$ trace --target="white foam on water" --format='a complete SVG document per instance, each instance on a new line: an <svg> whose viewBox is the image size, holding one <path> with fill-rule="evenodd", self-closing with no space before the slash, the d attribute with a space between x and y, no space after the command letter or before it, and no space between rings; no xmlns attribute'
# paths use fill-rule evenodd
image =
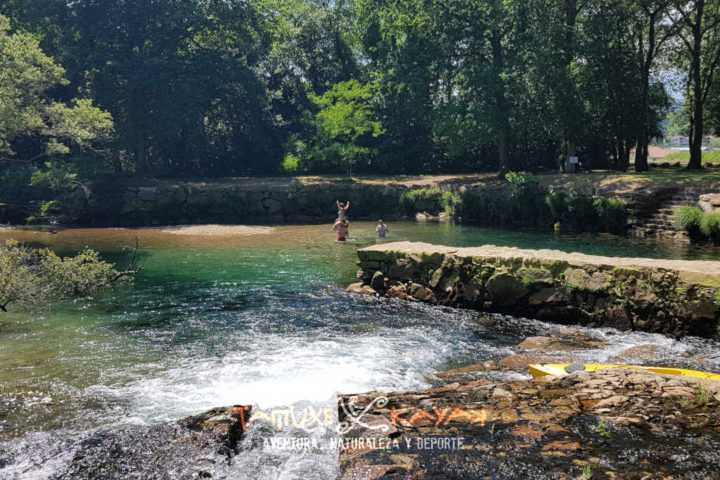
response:
<svg viewBox="0 0 720 480"><path fill-rule="evenodd" d="M302 401L325 401L336 392L351 393L373 390L406 390L427 388L429 384L425 376L463 345L448 346L440 332L417 327L393 331L388 329L380 334L365 334L352 337L319 338L265 334L261 338L247 337L244 352L230 353L221 358L182 358L178 364L153 376L145 376L129 384L112 387L93 387L96 393L103 393L131 400L129 415L151 422L172 420L220 405L251 404L265 408L286 405Z"/></svg>
<svg viewBox="0 0 720 480"><path fill-rule="evenodd" d="M15 461L0 469L0 477L4 480L46 480L66 468L72 459L80 439L79 435L60 430L52 432L37 432L29 433L22 437L0 445L0 451L5 450Z"/></svg>

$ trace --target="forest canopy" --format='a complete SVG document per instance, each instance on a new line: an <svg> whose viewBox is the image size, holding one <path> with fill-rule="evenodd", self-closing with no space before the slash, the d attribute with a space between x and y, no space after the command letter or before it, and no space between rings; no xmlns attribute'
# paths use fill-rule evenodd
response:
<svg viewBox="0 0 720 480"><path fill-rule="evenodd" d="M117 176L178 177L370 172L377 174L523 170L536 171L558 170L568 156L579 156L587 168L628 169L633 150L636 170L646 170L649 140L660 135L674 102L673 123L690 135L691 168L699 168L702 137L719 124L720 0L339 0L109 0L0 0L0 179L8 186L4 194L20 199L29 184L49 200L38 204L43 215L87 202L87 186L96 179ZM662 79L671 71L683 82L683 98L671 98Z"/></svg>

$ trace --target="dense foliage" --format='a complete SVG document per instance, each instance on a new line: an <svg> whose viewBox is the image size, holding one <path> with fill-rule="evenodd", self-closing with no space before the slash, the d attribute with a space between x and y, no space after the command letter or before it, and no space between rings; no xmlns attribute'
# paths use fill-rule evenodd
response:
<svg viewBox="0 0 720 480"><path fill-rule="evenodd" d="M30 248L13 241L0 242L0 311L6 311L10 304L27 309L42 307L50 301L75 296L87 295L100 289L109 287L115 282L126 279L132 274L137 273L139 267L133 263L128 271L119 271L111 264L101 260L97 252L88 249L74 256L62 258L50 250Z"/></svg>
<svg viewBox="0 0 720 480"><path fill-rule="evenodd" d="M682 72L686 103L678 115L692 140L690 166L698 167L701 135L720 124L718 68L720 61L720 0L671 1L667 0L344 0L332 2L321 0L108 0L0 0L0 129L0 175L5 186L0 202L26 203L36 199L34 215L77 217L90 199L86 194L96 179L116 175L183 177L291 173L392 173L557 170L568 156L579 156L584 168L629 168L631 149L636 148L636 170L646 170L648 140L658 134L671 102L661 80L666 72ZM34 193L24 198L32 176Z"/></svg>
<svg viewBox="0 0 720 480"><path fill-rule="evenodd" d="M720 245L720 213L707 213L695 206L688 205L682 207L678 212L675 219L677 225L681 228L688 232L691 239L695 241L710 241Z"/></svg>
<svg viewBox="0 0 720 480"><path fill-rule="evenodd" d="M497 186L484 189L456 192L444 191L436 188L412 190L403 194L400 203L405 214L413 215L417 212L426 212L433 215L443 212L455 215L458 220L489 226L516 226L542 229L549 231L555 225L562 230L573 231L606 232L618 234L625 234L629 212L626 205L620 200L589 196L578 192L552 192L540 185L537 178L531 174L517 174L512 172L508 174L509 188L504 188Z"/></svg>

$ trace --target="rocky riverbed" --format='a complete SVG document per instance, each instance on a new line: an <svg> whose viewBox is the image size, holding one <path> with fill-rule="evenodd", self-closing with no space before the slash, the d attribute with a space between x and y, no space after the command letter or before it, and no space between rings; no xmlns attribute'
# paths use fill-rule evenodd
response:
<svg viewBox="0 0 720 480"><path fill-rule="evenodd" d="M551 478L713 478L715 460L708 450L720 447L720 382L665 375L639 370L612 369L590 373L579 372L563 377L508 380L509 372L527 373L527 363L547 361L573 361L583 350L604 348L607 341L577 329L563 329L551 337L528 337L517 346L519 353L494 362L490 361L437 373L434 388L415 392L374 392L340 396L339 420L350 427L345 433L346 447L340 455L341 479L420 479L443 478L542 479ZM616 360L630 360L641 363L657 362L663 347L650 344L632 347L617 354Z"/></svg>
<svg viewBox="0 0 720 480"><path fill-rule="evenodd" d="M614 369L591 373L577 372L565 377L542 377L531 380L495 382L484 378L473 380L473 372L466 370L448 375L452 383L421 392L371 393L341 398L345 403L353 399L358 410L370 405L365 421L351 434L359 440L387 436L385 450L373 448L379 441L354 442L341 453L342 479L417 478L579 478L677 478L713 478L716 459L708 460L707 450L720 446L720 409L720 383L633 370Z"/></svg>
<svg viewBox="0 0 720 480"><path fill-rule="evenodd" d="M437 373L435 388L411 392L369 392L338 397L338 421L342 437L339 461L340 479L466 479L665 478L715 478L720 435L720 382L660 374L639 370L611 369L595 372L576 372L563 377L542 377L529 380L492 380L492 376L515 367L501 360ZM208 451L216 453L213 461L232 465L235 457L245 455L243 437L247 422L255 421L248 406L218 408L180 421L176 430L187 432L183 438L176 433L158 452L177 448L192 461L208 462ZM104 449L105 464L87 462L82 454L73 464L73 473L98 474L103 478L102 472L117 472L118 451ZM594 340L572 329L556 340L555 348L571 350ZM520 344L549 349L547 337L533 337ZM195 478L227 478L208 469L194 468ZM195 448L204 449L205 455L198 455Z"/></svg>
<svg viewBox="0 0 720 480"><path fill-rule="evenodd" d="M315 409L310 423L327 425L320 437L303 427L285 431L293 423L307 420L305 416L287 417L292 407L269 412L242 405L217 408L167 424L100 429L80 443L62 474L51 478L107 479L122 478L213 478L218 479L261 478L264 467L282 461L281 452L268 446L276 441L292 441L302 447L292 454L306 456L310 462L338 462L335 469L317 466L317 478L362 479L575 479L579 478L680 479L715 479L720 447L720 382L687 377L664 375L641 370L611 369L595 372L576 372L563 377L528 378L527 364L532 362L581 360L583 353L610 347L607 339L597 333L576 329L560 329L551 336L528 336L516 346L516 355L436 373L427 379L434 387L418 391L387 392L379 391L338 395L336 408ZM618 352L613 360L634 363L662 363L663 346L649 343ZM692 367L711 369L705 358L687 358ZM336 446L323 452L323 441Z"/></svg>

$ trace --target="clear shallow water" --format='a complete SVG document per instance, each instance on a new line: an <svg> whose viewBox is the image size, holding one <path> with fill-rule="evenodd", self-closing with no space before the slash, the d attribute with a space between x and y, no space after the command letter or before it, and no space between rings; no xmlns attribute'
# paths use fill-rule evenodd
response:
<svg viewBox="0 0 720 480"><path fill-rule="evenodd" d="M83 438L108 426L161 424L223 404L252 404L264 409L302 402L326 403L335 392L351 393L372 390L407 390L428 387L433 372L512 354L514 345L530 334L546 334L556 327L524 320L503 319L491 327L479 322L481 314L400 302L351 297L342 288L354 279L357 248L374 243L374 224L353 223L351 233L357 240L344 245L334 243L330 226L277 227L270 235L211 237L173 235L149 229L68 230L53 234L27 231L0 231L0 238L16 238L35 245L47 245L66 253L89 245L120 264L128 261L130 253L122 248L139 236L143 269L133 285L91 298L66 302L39 314L12 313L0 316L0 477L47 478L61 470ZM687 258L720 258L715 250L610 238L562 237L445 225L392 224L388 241L409 240L461 246L490 244L553 249L606 255ZM273 455L261 451L244 457L243 471L257 473L237 478L302 478L302 473L318 469L331 476L338 452L325 452L320 456ZM612 341L609 349L585 353L589 360L602 361L629 346L657 342L676 352L675 362L685 361L684 353L709 355L709 367L717 367L720 360L712 344L694 338L679 343L656 335L599 333Z"/></svg>

